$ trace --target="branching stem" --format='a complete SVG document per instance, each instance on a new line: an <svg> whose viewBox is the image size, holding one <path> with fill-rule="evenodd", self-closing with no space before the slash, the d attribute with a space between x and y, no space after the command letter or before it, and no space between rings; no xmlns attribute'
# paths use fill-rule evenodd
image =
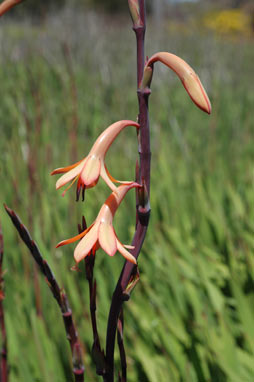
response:
<svg viewBox="0 0 254 382"><path fill-rule="evenodd" d="M82 352L77 333L73 320L72 314L67 297L63 290L59 286L56 279L47 262L43 258L41 254L37 245L31 237L28 231L14 211L9 208L5 205L6 211L11 219L21 238L25 244L28 248L31 254L38 266L41 271L45 277L48 285L61 310L68 341L69 341L73 358L73 373L75 378L75 382L84 382L84 372L85 368L82 362Z"/></svg>

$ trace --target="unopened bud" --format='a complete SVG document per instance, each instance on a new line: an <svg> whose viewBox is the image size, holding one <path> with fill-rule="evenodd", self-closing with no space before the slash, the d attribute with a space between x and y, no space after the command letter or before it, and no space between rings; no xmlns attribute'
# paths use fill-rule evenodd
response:
<svg viewBox="0 0 254 382"><path fill-rule="evenodd" d="M140 13L139 2L138 0L128 0L129 8L130 12L134 27L138 27L142 26L142 22L140 17Z"/></svg>
<svg viewBox="0 0 254 382"><path fill-rule="evenodd" d="M104 353L103 349L102 351L98 342L98 339L95 339L95 340L92 347L92 357L95 363L96 367L96 371L98 375L104 375L106 368L106 362Z"/></svg>
<svg viewBox="0 0 254 382"><path fill-rule="evenodd" d="M81 347L78 341L74 344L73 351L73 363L74 369L78 369L77 370L81 369L83 370L82 353Z"/></svg>
<svg viewBox="0 0 254 382"><path fill-rule="evenodd" d="M141 84L141 89L150 88L151 83L153 75L153 67L151 66L145 66L144 71L143 78Z"/></svg>
<svg viewBox="0 0 254 382"><path fill-rule="evenodd" d="M177 56L173 54L166 52L158 52L151 57L147 62L146 66L151 66L158 61L162 63L174 71L180 79L187 92L192 100L200 109L209 114L211 113L211 105L210 101L202 84L199 78L195 72L184 60Z"/></svg>
<svg viewBox="0 0 254 382"><path fill-rule="evenodd" d="M140 280L140 276L138 267L136 267L126 288L123 293L126 300L129 299L131 293L139 281Z"/></svg>
<svg viewBox="0 0 254 382"><path fill-rule="evenodd" d="M146 184L144 179L142 179L142 187L139 188L138 191L139 206L138 207L139 212L144 213L149 212L150 210L150 205L149 196Z"/></svg>

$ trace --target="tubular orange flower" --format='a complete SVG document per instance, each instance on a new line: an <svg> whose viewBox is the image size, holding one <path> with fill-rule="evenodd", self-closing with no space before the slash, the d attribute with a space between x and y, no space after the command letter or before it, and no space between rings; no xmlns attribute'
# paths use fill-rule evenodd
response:
<svg viewBox="0 0 254 382"><path fill-rule="evenodd" d="M198 76L192 68L183 60L179 57L173 54L166 52L158 52L151 57L147 62L144 71L144 78L142 86L144 87L150 85L146 77L151 78L150 70L155 62L159 61L167 66L175 72L182 82L187 92L194 103L202 110L209 114L211 113L211 105L210 101L202 84Z"/></svg>
<svg viewBox="0 0 254 382"><path fill-rule="evenodd" d="M128 191L133 188L142 187L137 183L133 182L129 184L121 185L112 192L103 205L94 223L83 232L75 237L60 242L57 246L58 247L74 242L82 238L82 239L77 246L74 252L74 257L77 263L86 257L91 251L95 252L98 248L102 248L109 256L114 256L117 250L129 261L136 264L136 259L131 253L126 250L126 248L133 249L134 247L130 246L126 246L121 243L118 238L113 227L113 218L121 202Z"/></svg>
<svg viewBox="0 0 254 382"><path fill-rule="evenodd" d="M66 173L56 181L56 189L60 188L72 180L72 182L68 188L64 191L63 195L77 179L77 201L79 198L80 192L82 188L83 199L84 201L84 192L86 188L90 188L96 185L100 175L106 183L113 191L117 188L113 182L124 183L132 183L130 182L121 182L116 180L109 174L104 161L106 153L114 140L117 136L125 127L130 126L140 127L139 123L129 120L123 120L115 123L108 127L97 139L87 157L76 163L70 166L54 170L51 175Z"/></svg>

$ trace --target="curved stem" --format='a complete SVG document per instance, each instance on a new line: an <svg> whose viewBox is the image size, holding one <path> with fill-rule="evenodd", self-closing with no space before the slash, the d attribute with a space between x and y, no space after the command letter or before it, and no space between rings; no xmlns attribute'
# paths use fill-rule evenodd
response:
<svg viewBox="0 0 254 382"><path fill-rule="evenodd" d="M150 163L151 159L150 144L149 114L148 111L148 101L150 93L150 89L139 89L142 80L144 67L144 44L146 24L145 9L145 0L139 0L140 18L141 16L142 26L136 27L134 25L133 29L136 35L137 45L137 75L139 112L139 121L140 127L138 136L139 150L139 168L138 181L145 184L148 194L150 194ZM136 266L127 261L124 266L113 294L108 320L106 347L106 356L107 370L104 378L104 382L114 382L114 354L117 325L118 318L124 301L126 300L125 290L129 283L135 267ZM138 217L136 229L132 243L135 248L131 252L137 259L141 250L146 234L149 222L150 210L148 210L144 213L139 212L139 202L137 198L137 207Z"/></svg>

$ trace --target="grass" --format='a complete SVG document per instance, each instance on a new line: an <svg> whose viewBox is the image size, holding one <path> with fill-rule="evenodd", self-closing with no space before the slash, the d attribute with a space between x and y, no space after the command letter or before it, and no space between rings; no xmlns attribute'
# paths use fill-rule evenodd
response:
<svg viewBox="0 0 254 382"><path fill-rule="evenodd" d="M177 78L161 67L156 68L152 89L150 112L153 157L151 202L152 208L151 226L139 261L141 279L125 309L125 342L130 382L210 382L252 382L254 378L254 256L254 226L253 119L252 114L254 95L251 79L253 75L253 40L222 40L195 30L187 35L170 32L167 24L155 34L153 25L149 23L147 50L149 55L158 50L168 50L186 59L198 72L209 93L214 108L211 117L203 115L190 101ZM120 119L135 119L137 112L135 88L135 57L134 38L129 20L121 20L121 25L95 14L83 15L65 11L57 17L51 16L42 27L27 22L5 23L1 26L0 80L2 95L0 105L0 174L1 178L0 201L14 208L31 231L41 250L70 299L80 336L84 345L87 381L97 381L91 356L92 334L89 318L88 287L83 272L72 272L74 245L55 250L56 243L77 233L77 224L84 212L89 224L93 221L110 191L100 182L96 188L87 191L85 204L74 202L74 187L62 198L55 190L55 179L49 176L50 170L86 156L94 140L105 127ZM8 358L11 382L40 381L68 382L72 380L70 354L59 312L43 279L39 279L41 297L42 317L35 315L34 267L26 249L19 239L2 207L0 212L5 244L5 308L8 342ZM110 299L123 262L121 255L110 258L101 251L97 256L95 272L98 288L98 321L103 345ZM113 175L121 179L133 179L137 152L135 132L131 127L121 134L108 153L107 163ZM123 203L115 221L116 231L124 242L130 242L134 228L134 191ZM70 77L67 69L68 61L61 50L64 42L70 49L74 78ZM73 78L77 89L77 104L73 100ZM72 133L77 121L77 142Z"/></svg>

